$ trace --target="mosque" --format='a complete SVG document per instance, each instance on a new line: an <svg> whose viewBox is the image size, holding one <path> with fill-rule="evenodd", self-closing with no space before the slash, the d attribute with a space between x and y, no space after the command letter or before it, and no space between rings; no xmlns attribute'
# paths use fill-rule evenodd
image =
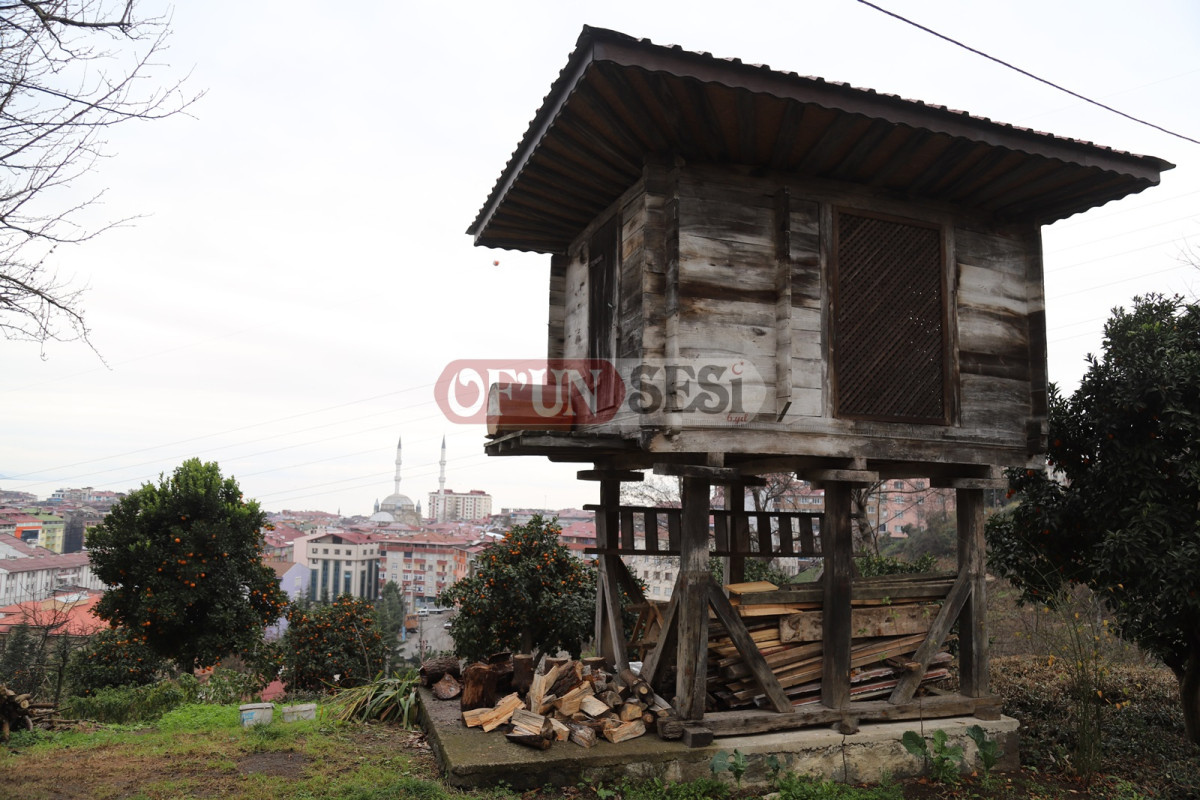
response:
<svg viewBox="0 0 1200 800"><path fill-rule="evenodd" d="M402 438L398 437L395 464L394 489L393 493L384 498L382 502L376 501L374 512L370 518L371 522L386 523L401 523L418 526L422 523L422 515L420 503L414 504L410 498L400 492L402 458L401 453Z"/></svg>
<svg viewBox="0 0 1200 800"><path fill-rule="evenodd" d="M450 491L445 488L446 441L443 435L439 465L438 491L429 493L429 518L438 523L463 520L474 521L485 520L492 514L492 496L478 489L463 493ZM423 524L421 503L414 504L409 497L400 493L401 471L401 441L398 437L395 465L394 491L381 502L377 501L369 521L381 524L400 523L415 526Z"/></svg>

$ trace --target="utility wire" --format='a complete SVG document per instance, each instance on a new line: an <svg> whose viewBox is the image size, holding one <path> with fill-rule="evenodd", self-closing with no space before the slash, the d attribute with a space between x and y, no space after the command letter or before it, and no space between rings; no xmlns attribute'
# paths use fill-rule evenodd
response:
<svg viewBox="0 0 1200 800"><path fill-rule="evenodd" d="M1080 94L1005 61L974 48L896 13L883 8L867 0L856 1L893 18L917 28L945 41L1017 72L1023 75L1074 97L1085 102L1101 108L1137 123L1150 127L1174 137L1196 144L1200 144L1200 140L1195 139L1142 119L1138 118Z"/></svg>

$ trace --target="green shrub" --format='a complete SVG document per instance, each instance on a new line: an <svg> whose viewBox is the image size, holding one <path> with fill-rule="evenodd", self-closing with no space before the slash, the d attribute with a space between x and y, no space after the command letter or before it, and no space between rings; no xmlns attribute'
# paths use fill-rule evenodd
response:
<svg viewBox="0 0 1200 800"><path fill-rule="evenodd" d="M216 668L206 683L198 686L195 698L201 702L221 705L228 704L237 704L254 701L261 689L261 682L257 676L226 668Z"/></svg>
<svg viewBox="0 0 1200 800"><path fill-rule="evenodd" d="M936 566L936 558L931 554L925 554L911 562L889 556L867 556L855 559L855 563L859 573L863 577L867 577L902 574L911 574L933 572Z"/></svg>
<svg viewBox="0 0 1200 800"><path fill-rule="evenodd" d="M416 688L419 682L419 675L411 670L402 675L397 674L387 678L380 676L370 683L339 692L330 707L336 719L343 721L365 721L376 720L398 724L405 728L416 727L418 706Z"/></svg>
<svg viewBox="0 0 1200 800"><path fill-rule="evenodd" d="M168 663L148 648L141 637L123 628L114 628L96 634L89 643L72 654L68 668L68 676L77 694L88 696L103 688L147 685L155 681Z"/></svg>
<svg viewBox="0 0 1200 800"><path fill-rule="evenodd" d="M283 649L287 672L286 681L290 689L316 691L327 690L333 686L354 687L368 682L383 669L387 653L387 647L377 623L376 611L371 603L343 595L330 604L306 607L294 604L288 611L289 626L284 638Z"/></svg>
<svg viewBox="0 0 1200 800"><path fill-rule="evenodd" d="M186 698L185 692L173 681L163 681L155 684L134 687L130 686L98 689L85 696L77 696L69 699L63 706L63 712L67 716L111 724L129 724L154 721L170 710L182 704Z"/></svg>

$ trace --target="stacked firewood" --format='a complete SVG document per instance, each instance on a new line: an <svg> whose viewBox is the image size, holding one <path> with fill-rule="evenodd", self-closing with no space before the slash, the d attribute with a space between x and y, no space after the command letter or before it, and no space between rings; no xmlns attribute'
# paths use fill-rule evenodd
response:
<svg viewBox="0 0 1200 800"><path fill-rule="evenodd" d="M35 724L52 722L56 706L52 703L39 703L33 702L30 694L26 693L19 694L5 686L0 684L0 741L8 742L11 730L33 730Z"/></svg>
<svg viewBox="0 0 1200 800"><path fill-rule="evenodd" d="M852 594L851 699L877 698L889 694L904 673L919 667L910 659L925 639L953 579L950 575L893 576L855 580ZM823 644L822 588L818 585L782 589L764 581L729 586L730 598L763 657L794 706L820 702ZM744 708L767 705L764 693L723 626L714 620L710 624L707 686L712 710ZM933 658L921 684L946 679L950 654L942 652Z"/></svg>
<svg viewBox="0 0 1200 800"><path fill-rule="evenodd" d="M487 732L501 730L511 742L539 749L547 749L555 743L569 741L586 749L595 746L601 738L616 744L643 735L652 728L665 738L678 738L670 705L656 695L650 686L629 669L613 675L601 659L546 659L542 669L535 672L531 657L499 654L488 661L469 665L463 672L461 702L463 722L469 727L478 727Z"/></svg>

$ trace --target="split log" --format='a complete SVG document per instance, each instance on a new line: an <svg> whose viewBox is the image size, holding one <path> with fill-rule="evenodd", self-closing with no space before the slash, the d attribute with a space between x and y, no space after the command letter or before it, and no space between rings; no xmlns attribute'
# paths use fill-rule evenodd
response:
<svg viewBox="0 0 1200 800"><path fill-rule="evenodd" d="M631 702L623 705L617 710L617 718L624 722L631 721L637 719L641 719L643 712L645 712L646 706L639 702Z"/></svg>
<svg viewBox="0 0 1200 800"><path fill-rule="evenodd" d="M558 741L566 741L570 735L570 730L568 726L565 722L554 718L549 718L554 732L555 738Z"/></svg>
<svg viewBox="0 0 1200 800"><path fill-rule="evenodd" d="M518 707L511 715L510 721L514 728L513 732L540 736L548 739L553 737L553 726L549 718Z"/></svg>
<svg viewBox="0 0 1200 800"><path fill-rule="evenodd" d="M558 676L553 685L549 687L548 691L561 697L566 695L569 691L583 682L582 665L576 661L569 661L559 666Z"/></svg>
<svg viewBox="0 0 1200 800"><path fill-rule="evenodd" d="M431 687L431 692L436 699L441 700L449 700L459 696L462 691L462 686L453 675L448 672L443 675L441 679Z"/></svg>
<svg viewBox="0 0 1200 800"><path fill-rule="evenodd" d="M560 697L555 704L556 708L565 716L570 716L580 710L580 705L585 697L591 696L593 691L591 684L586 682L582 682Z"/></svg>
<svg viewBox="0 0 1200 800"><path fill-rule="evenodd" d="M585 748L590 748L595 746L598 742L597 734L591 727L577 722L568 720L563 723L569 729L569 740L578 745Z"/></svg>
<svg viewBox="0 0 1200 800"><path fill-rule="evenodd" d="M529 691L529 709L542 714L539 709L547 696L552 694L551 689L558 679L560 667L552 667L543 673L533 675Z"/></svg>
<svg viewBox="0 0 1200 800"><path fill-rule="evenodd" d="M490 714L485 717L482 726L484 732L489 732L510 721L513 714L522 704L518 694L513 693L500 700Z"/></svg>
<svg viewBox="0 0 1200 800"><path fill-rule="evenodd" d="M615 744L644 735L646 731L646 727L640 719L634 721L626 722L614 727L608 729L604 731L604 737L610 742Z"/></svg>
<svg viewBox="0 0 1200 800"><path fill-rule="evenodd" d="M612 712L612 709L600 699L593 695L583 697L580 703L580 710L592 717L599 717Z"/></svg>

